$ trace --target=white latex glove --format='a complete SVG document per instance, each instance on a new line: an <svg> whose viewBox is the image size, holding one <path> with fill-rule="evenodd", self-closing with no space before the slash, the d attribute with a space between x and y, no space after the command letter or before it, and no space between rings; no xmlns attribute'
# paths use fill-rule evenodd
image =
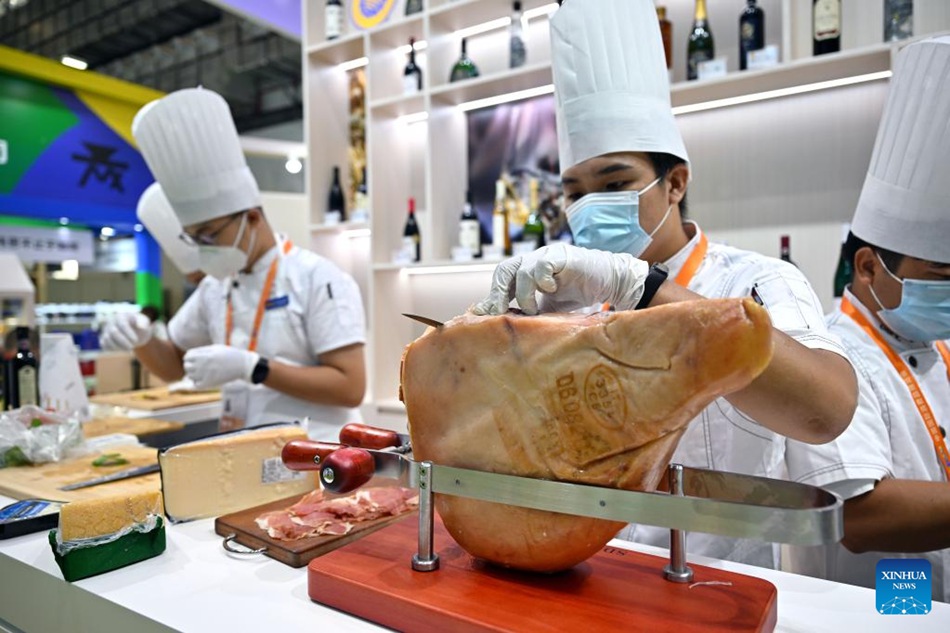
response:
<svg viewBox="0 0 950 633"><path fill-rule="evenodd" d="M146 344L151 340L153 333L149 319L141 313L123 312L115 315L104 327L100 342L103 350L132 350Z"/></svg>
<svg viewBox="0 0 950 633"><path fill-rule="evenodd" d="M193 380L196 388L203 389L219 386L231 381L238 380L250 381L252 372L260 357L256 352L252 352L221 344L215 344L188 350L184 356L183 363L185 374Z"/></svg>
<svg viewBox="0 0 950 633"><path fill-rule="evenodd" d="M543 247L529 254L510 258L500 263L495 269L490 292L487 298L472 308L475 315L496 315L505 313L513 297L526 314L538 314L537 292L543 293L543 311L565 312L605 302L619 310L633 309L642 297L644 283L649 271L649 264L626 253L620 254L578 247L562 243Z"/></svg>

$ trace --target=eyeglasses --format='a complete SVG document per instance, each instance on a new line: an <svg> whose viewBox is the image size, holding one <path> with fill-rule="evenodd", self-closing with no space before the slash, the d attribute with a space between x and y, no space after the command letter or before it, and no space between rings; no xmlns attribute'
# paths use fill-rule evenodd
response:
<svg viewBox="0 0 950 633"><path fill-rule="evenodd" d="M244 210L232 215L228 220L217 229L207 233L203 230L199 230L193 234L185 231L179 234L179 239L190 246L210 246L216 243L217 236L221 234L227 227L244 214Z"/></svg>

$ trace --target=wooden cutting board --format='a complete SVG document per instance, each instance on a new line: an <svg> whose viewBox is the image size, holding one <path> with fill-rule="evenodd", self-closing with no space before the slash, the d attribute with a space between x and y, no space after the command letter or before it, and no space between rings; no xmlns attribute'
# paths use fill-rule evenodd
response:
<svg viewBox="0 0 950 633"><path fill-rule="evenodd" d="M64 461L31 466L0 468L0 494L17 499L37 498L64 501L99 498L122 494L128 494L161 489L160 474L155 473L72 491L61 491L59 487L126 469L157 463L157 449L135 446L110 447L105 453L119 453L130 462L123 465L107 467L96 467L91 464L100 454L92 454Z"/></svg>
<svg viewBox="0 0 950 633"><path fill-rule="evenodd" d="M219 401L221 397L220 391L186 392L169 392L166 386L149 389L92 396L90 400L95 403L152 411L157 410Z"/></svg>
<svg viewBox="0 0 950 633"><path fill-rule="evenodd" d="M184 428L184 423L174 422L150 418L131 418L120 416L114 416L105 418L99 418L83 423L82 428L84 436L88 438L117 433L131 434L140 437L180 430Z"/></svg>
<svg viewBox="0 0 950 633"><path fill-rule="evenodd" d="M215 529L216 534L226 537L233 535L239 544L252 549L266 548L264 554L292 567L302 567L315 558L382 528L408 516L417 516L414 510L392 517L385 517L375 520L356 523L351 533L339 536L317 536L291 541L278 540L271 537L256 524L255 519L265 513L285 509L295 504L302 496L298 495L292 497L216 518ZM414 525L415 521L408 521Z"/></svg>
<svg viewBox="0 0 950 633"><path fill-rule="evenodd" d="M695 576L692 584L676 584L663 579L662 570L668 559L609 547L569 571L551 575L535 574L505 570L477 561L460 549L437 519L435 550L440 556L440 569L432 572L413 572L410 562L417 545L417 521L401 521L308 563L308 591L311 599L393 629L426 632L545 631L639 631L702 632L773 631L777 617L777 588L765 580L692 564Z"/></svg>

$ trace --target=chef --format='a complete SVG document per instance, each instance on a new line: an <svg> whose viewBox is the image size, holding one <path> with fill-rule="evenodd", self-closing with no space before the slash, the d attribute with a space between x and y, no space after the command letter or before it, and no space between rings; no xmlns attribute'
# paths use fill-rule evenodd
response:
<svg viewBox="0 0 950 633"><path fill-rule="evenodd" d="M247 166L227 103L220 95L205 89L180 90L145 106L133 121L132 131L144 157L184 229L180 238L198 250L198 268L208 275L169 322L169 341L158 341L136 315L123 315L108 325L103 337L110 346L132 349L149 370L168 382L188 375L198 388L222 387L222 428L310 418L309 433L313 439L335 440L340 426L356 418L353 408L361 403L365 389L364 346L365 336L363 305L354 280L326 259L275 236L262 209L256 181Z"/></svg>
<svg viewBox="0 0 950 633"><path fill-rule="evenodd" d="M950 353L946 339L950 338L950 180L946 170L950 160L950 84L950 37L913 42L899 53L885 110L845 250L854 265L853 279L838 309L828 316L830 330L839 336L859 373L859 407L849 428L831 444L810 446L790 441L787 448L788 474L798 481L827 487L845 498L844 540L830 548L792 549L793 570L858 585L875 586L875 567L880 558L923 557L932 561L932 598L950 602L950 454L945 435L950 422Z"/></svg>
<svg viewBox="0 0 950 633"><path fill-rule="evenodd" d="M473 308L477 314L500 314L507 310L512 297L529 315L541 311L567 311L605 302L620 310L640 309L672 302L722 297L753 297L768 309L774 328L774 357L762 375L747 387L711 404L689 425L672 460L683 465L778 478L783 475L785 435L809 442L827 442L842 432L852 418L857 395L853 370L836 339L827 331L818 299L803 274L789 263L709 241L696 223L682 221L691 171L688 156L671 111L667 70L654 4L649 0L567 0L550 21L560 159L568 218L577 246L555 244L503 262L496 267L489 296ZM689 536L688 552L772 567L778 566L777 546L696 533ZM621 537L666 546L669 530L630 525Z"/></svg>

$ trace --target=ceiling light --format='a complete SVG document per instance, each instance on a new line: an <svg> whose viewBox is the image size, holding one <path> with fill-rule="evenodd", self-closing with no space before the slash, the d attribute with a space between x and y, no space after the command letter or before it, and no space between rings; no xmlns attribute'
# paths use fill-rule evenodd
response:
<svg viewBox="0 0 950 633"><path fill-rule="evenodd" d="M61 58L61 63L66 66L72 68L79 70L86 70L88 67L88 63L84 60L68 55L63 55Z"/></svg>
<svg viewBox="0 0 950 633"><path fill-rule="evenodd" d="M419 41L414 42L412 49L413 48L416 52L427 49L427 41L423 40L419 40ZM410 51L410 46L407 44L399 47L395 50L398 54L407 55Z"/></svg>
<svg viewBox="0 0 950 633"><path fill-rule="evenodd" d="M115 236L115 229L110 226L103 226L100 231L101 237L107 238Z"/></svg>
<svg viewBox="0 0 950 633"><path fill-rule="evenodd" d="M143 225L139 223L136 223L132 229L136 232L142 232L144 229Z"/></svg>
<svg viewBox="0 0 950 633"><path fill-rule="evenodd" d="M368 58L364 56L355 59L340 63L339 68L343 71L348 71L363 67L368 64Z"/></svg>
<svg viewBox="0 0 950 633"><path fill-rule="evenodd" d="M511 17L503 17L459 30L454 33L458 38L465 38L502 28L508 27L511 22Z"/></svg>
<svg viewBox="0 0 950 633"><path fill-rule="evenodd" d="M285 164L285 169L291 174L298 174L302 169L302 163L296 156L292 156L288 158Z"/></svg>
<svg viewBox="0 0 950 633"><path fill-rule="evenodd" d="M52 271L50 275L53 279L73 281L78 280L79 276L79 264L78 260L63 260L61 264L60 270Z"/></svg>
<svg viewBox="0 0 950 633"><path fill-rule="evenodd" d="M66 217L61 217L59 220L59 224L63 226L64 226L68 225L69 221L70 220Z"/></svg>
<svg viewBox="0 0 950 633"><path fill-rule="evenodd" d="M459 104L458 108L462 111L467 111L494 106L499 104L526 99L534 97L554 93L554 88L553 83L543 86L486 98L475 100Z"/></svg>

